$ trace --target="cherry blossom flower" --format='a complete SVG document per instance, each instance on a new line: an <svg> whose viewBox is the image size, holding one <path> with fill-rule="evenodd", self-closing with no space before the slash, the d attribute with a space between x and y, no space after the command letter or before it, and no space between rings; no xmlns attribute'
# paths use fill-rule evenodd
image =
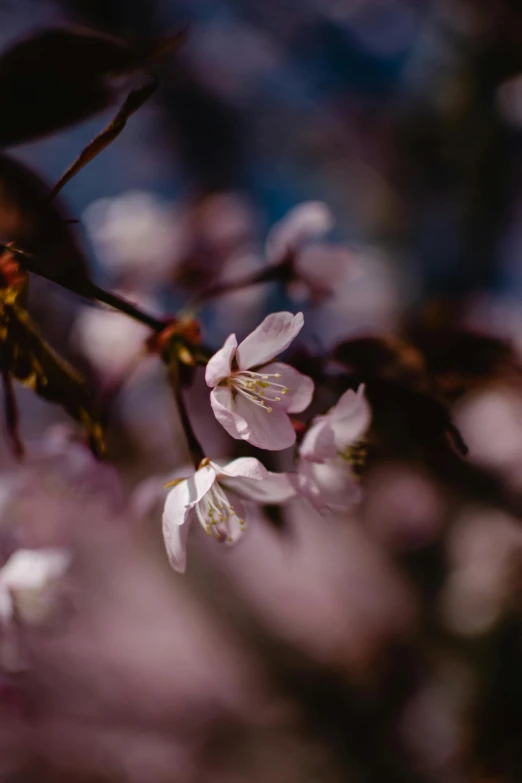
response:
<svg viewBox="0 0 522 783"><path fill-rule="evenodd" d="M263 503L281 503L295 496L295 489L285 474L270 473L256 458L237 458L224 466L204 458L195 474L186 479L177 480L167 496L163 516L163 534L169 559L174 569L184 573L186 566L186 549L189 527L196 518L208 535L215 534L219 542L234 544L244 532L248 518L248 502L243 504L243 499ZM233 500L229 500L228 492L233 493Z"/></svg>
<svg viewBox="0 0 522 783"><path fill-rule="evenodd" d="M333 293L338 286L344 286L357 268L356 254L348 248L323 241L322 237L331 230L334 224L333 214L325 203L318 201L309 201L298 205L292 209L277 223L273 226L267 237L266 244L266 257L272 265L287 264L290 272L289 282L291 295L295 298L302 299L301 292L318 304Z"/></svg>
<svg viewBox="0 0 522 783"><path fill-rule="evenodd" d="M304 322L302 313L279 312L270 315L247 337L238 346L235 334L229 336L222 347L208 362L205 378L208 386L212 388L211 403L216 418L233 438L245 440L257 447L269 450L280 450L293 446L296 436L288 414L301 412L309 406L313 393L313 381L290 366L273 360L280 353L287 348L300 331Z"/></svg>
<svg viewBox="0 0 522 783"><path fill-rule="evenodd" d="M353 447L362 437L368 429L371 419L371 411L364 394L364 386L360 385L357 391L349 390L342 395L338 402L326 415L315 418L300 446L300 460L298 469L297 486L316 506L340 510L348 508L360 499L360 489L353 470Z"/></svg>

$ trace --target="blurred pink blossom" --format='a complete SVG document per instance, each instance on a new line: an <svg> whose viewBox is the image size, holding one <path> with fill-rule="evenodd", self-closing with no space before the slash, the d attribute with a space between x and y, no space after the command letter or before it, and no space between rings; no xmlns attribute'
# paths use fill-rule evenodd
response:
<svg viewBox="0 0 522 783"><path fill-rule="evenodd" d="M39 622L47 616L52 606L53 585L66 571L70 565L71 555L67 550L55 548L45 548L41 549L20 549L15 551L0 570L0 614L5 621L11 621L14 616L23 623Z"/></svg>
<svg viewBox="0 0 522 783"><path fill-rule="evenodd" d="M301 284L315 302L320 302L334 291L340 285L346 283L346 275L353 271L355 255L347 248L317 241L332 229L335 220L329 208L325 203L317 201L303 202L290 210L284 218L273 226L268 235L266 242L266 256L271 264L289 263L291 268L290 294L300 299Z"/></svg>
<svg viewBox="0 0 522 783"><path fill-rule="evenodd" d="M368 429L371 419L371 411L364 394L364 387L362 384L356 393L350 389L343 394L336 405L326 415L316 417L304 437L299 449L298 484L305 495L317 506L335 509L345 509L360 499L360 490L353 472L350 459L350 448L359 441Z"/></svg>

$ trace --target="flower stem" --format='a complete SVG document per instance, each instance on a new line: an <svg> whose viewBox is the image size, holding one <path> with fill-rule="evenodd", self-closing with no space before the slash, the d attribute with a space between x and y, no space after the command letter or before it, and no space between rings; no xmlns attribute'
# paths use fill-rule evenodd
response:
<svg viewBox="0 0 522 783"><path fill-rule="evenodd" d="M168 367L169 379L181 421L185 434L190 453L196 470L205 456L202 448L194 432L186 407L181 384L179 371L180 365L179 359L176 352L176 347L172 342L165 353L164 357Z"/></svg>

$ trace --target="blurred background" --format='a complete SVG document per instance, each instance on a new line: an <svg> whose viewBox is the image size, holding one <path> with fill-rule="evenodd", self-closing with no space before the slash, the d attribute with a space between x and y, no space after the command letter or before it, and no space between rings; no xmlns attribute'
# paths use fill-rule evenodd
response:
<svg viewBox="0 0 522 783"><path fill-rule="evenodd" d="M200 307L204 345L215 351L232 331L241 339L273 310L304 311L306 325L292 361L318 383L311 414L323 413L346 388L365 381L374 416L363 474L364 501L351 513L320 516L300 499L279 510L264 508L237 548L225 549L193 530L186 576L171 572L160 540L165 481L184 474L190 461L163 366L144 349L151 330L121 314L85 302L49 281L32 278L30 309L48 340L86 374L107 409L108 460L96 462L61 411L17 387L27 458L19 465L2 444L0 479L0 555L4 563L16 548L60 548L71 554L70 566L45 603L30 596L0 635L0 781L228 782L483 783L522 781L522 372L522 6L510 0L0 0L0 46L4 50L47 26L82 26L130 41L157 38L186 27L187 37L179 51L153 64L161 86L115 141L65 186L60 198L78 252L98 282L159 317L174 313L210 286L251 276L273 263L272 229L301 203L312 202L307 220L323 222L325 236L299 249L300 276L231 292ZM115 112L114 107L37 141L8 145L7 155L52 185ZM197 435L213 458L257 453L230 439L212 417L202 371L196 370L187 402ZM0 165L0 213L12 208L9 166ZM293 454L262 454L271 470L292 470ZM454 422L470 450L465 460L457 454ZM16 95L27 113L28 95Z"/></svg>

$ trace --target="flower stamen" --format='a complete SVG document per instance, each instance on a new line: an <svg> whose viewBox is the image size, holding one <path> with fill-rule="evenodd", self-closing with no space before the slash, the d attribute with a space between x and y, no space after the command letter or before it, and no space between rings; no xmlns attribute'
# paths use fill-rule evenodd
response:
<svg viewBox="0 0 522 783"><path fill-rule="evenodd" d="M272 380L282 378L280 373L267 374L247 370L243 370L233 374L227 378L227 384L233 389L251 402L263 408L269 413L274 410L268 403L281 401L281 396L287 394L290 390L289 388Z"/></svg>
<svg viewBox="0 0 522 783"><path fill-rule="evenodd" d="M243 530L245 525L245 521L240 519L221 486L216 482L202 499L196 504L195 509L197 518L208 536L214 533L219 541L224 541L233 542L232 530L230 524L233 518L237 519L241 530Z"/></svg>

